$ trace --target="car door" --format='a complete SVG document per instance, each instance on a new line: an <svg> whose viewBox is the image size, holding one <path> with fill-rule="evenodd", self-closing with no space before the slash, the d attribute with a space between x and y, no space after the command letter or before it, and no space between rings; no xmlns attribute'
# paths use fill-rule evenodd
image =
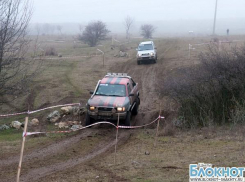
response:
<svg viewBox="0 0 245 182"><path fill-rule="evenodd" d="M130 105L132 105L134 99L133 96L129 96L132 92L132 88L130 84L128 82L127 84L128 96L130 101Z"/></svg>
<svg viewBox="0 0 245 182"><path fill-rule="evenodd" d="M156 59L157 57L157 48L153 42L153 48L155 55Z"/></svg>
<svg viewBox="0 0 245 182"><path fill-rule="evenodd" d="M138 85L131 79L130 78L130 83L129 83L132 89L131 93L135 95L133 96L132 97L132 103L135 102L135 101L137 97L138 92L137 94L138 90Z"/></svg>

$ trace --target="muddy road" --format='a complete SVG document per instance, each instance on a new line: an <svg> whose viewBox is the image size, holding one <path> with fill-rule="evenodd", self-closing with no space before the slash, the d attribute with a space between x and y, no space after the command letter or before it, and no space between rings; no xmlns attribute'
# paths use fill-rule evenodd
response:
<svg viewBox="0 0 245 182"><path fill-rule="evenodd" d="M31 181L57 181L55 176L59 175L59 178L64 175L64 181L70 181L66 178L70 175L66 170L83 164L82 169L86 169L85 172L92 169L96 169L96 167L88 162L101 156L110 155L113 157L115 142L115 129L109 126L100 126L81 131L75 135L64 138L56 143L51 144L29 152L24 155L20 180L24 182ZM139 113L133 120L134 125L139 125L149 123L158 116L160 102L158 89L159 83L159 77L164 75L168 70L172 63L173 59L178 59L173 53L176 48L176 41L170 40L164 41L164 45L158 46L158 60L156 64L147 64L137 65L136 60L132 55L131 58L127 59L116 58L108 56L106 62L106 68L101 68L103 72L113 72L128 73L135 81L139 83L141 103ZM0 175L3 182L15 181L19 155L8 157L0 161ZM101 60L97 58L92 58L87 61L76 63L74 74L77 72L81 73L85 72L85 77L89 77L87 69L89 69L91 74L94 68L100 67ZM119 148L125 144L133 133L139 130L121 130L118 137ZM109 181L129 181L105 169L102 170L109 176ZM86 86L87 90L92 86Z"/></svg>

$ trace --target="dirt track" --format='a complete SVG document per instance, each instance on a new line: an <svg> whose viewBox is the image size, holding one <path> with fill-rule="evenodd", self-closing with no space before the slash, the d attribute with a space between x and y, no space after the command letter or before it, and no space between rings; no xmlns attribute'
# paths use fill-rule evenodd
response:
<svg viewBox="0 0 245 182"><path fill-rule="evenodd" d="M65 170L84 163L89 167L96 168L96 167L89 164L90 160L103 154L109 155L113 155L113 150L115 143L115 130L111 128L107 129L103 128L95 128L83 131L76 135L65 139L41 149L32 151L32 152L25 154L23 162L23 168L21 174L21 181L39 181L37 180L56 181L52 178L47 177L57 173L66 176L70 174L65 173ZM168 54L173 48L174 43L167 44L163 50L158 50L158 60L156 64L150 64L136 65L136 61L135 58L114 61L114 58L108 58L106 63L111 72L127 72L140 86L140 93L141 103L139 115L134 118L134 123L138 125L147 123L153 120L155 116L157 116L159 109L159 95L156 91L157 87L157 79L160 73L164 72L167 66L166 65L168 61ZM15 172L18 164L19 156L15 156L1 161L0 166L0 170L3 176L1 181L15 181ZM97 66L101 63L101 59L93 58L89 60L78 64L77 67L81 68L80 72L87 69L87 67L92 67ZM125 143L133 132L137 132L137 130L125 130L120 132L119 139L119 147ZM100 136L94 141L94 145L87 147L82 151L82 149L77 149L77 146L82 145L82 140L88 140L92 136L96 136ZM113 179L118 178L118 181L127 181L126 179L122 179L114 174L110 174ZM65 154L62 159L57 156L67 153ZM59 159L54 160L55 156ZM70 153L74 153L74 155L69 155ZM4 173L8 173L9 175L3 174Z"/></svg>
<svg viewBox="0 0 245 182"><path fill-rule="evenodd" d="M32 170L28 171L28 173L23 176L22 177L22 181L36 181L40 178L42 178L58 171L62 171L68 169L66 168L71 168L77 165L92 159L97 156L105 152L114 146L116 141L114 140L109 140L114 137L111 134L108 139L107 137L107 141L104 140L102 141L95 147L85 155L81 157L69 159L69 160L56 164L51 164L53 165L46 166ZM129 133L124 132L120 134L119 142L123 142L125 139L126 141L129 136Z"/></svg>

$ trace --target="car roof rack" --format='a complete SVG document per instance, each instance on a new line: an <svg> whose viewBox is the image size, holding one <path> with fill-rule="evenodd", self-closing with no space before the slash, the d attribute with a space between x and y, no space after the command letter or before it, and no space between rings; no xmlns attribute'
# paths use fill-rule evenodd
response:
<svg viewBox="0 0 245 182"><path fill-rule="evenodd" d="M128 73L107 73L105 77L118 77L131 78L131 77L126 74Z"/></svg>
<svg viewBox="0 0 245 182"><path fill-rule="evenodd" d="M140 44L153 44L153 41L142 41L144 42L140 42Z"/></svg>

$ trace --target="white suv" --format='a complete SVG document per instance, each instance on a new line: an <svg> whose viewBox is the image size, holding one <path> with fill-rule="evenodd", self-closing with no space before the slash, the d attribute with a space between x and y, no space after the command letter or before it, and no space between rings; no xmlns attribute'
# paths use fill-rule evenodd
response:
<svg viewBox="0 0 245 182"><path fill-rule="evenodd" d="M142 62L149 61L155 63L156 63L157 57L157 51L155 46L153 42L154 41L148 41L146 42L141 42L136 50L138 51L137 54L137 63L138 65L142 63Z"/></svg>

